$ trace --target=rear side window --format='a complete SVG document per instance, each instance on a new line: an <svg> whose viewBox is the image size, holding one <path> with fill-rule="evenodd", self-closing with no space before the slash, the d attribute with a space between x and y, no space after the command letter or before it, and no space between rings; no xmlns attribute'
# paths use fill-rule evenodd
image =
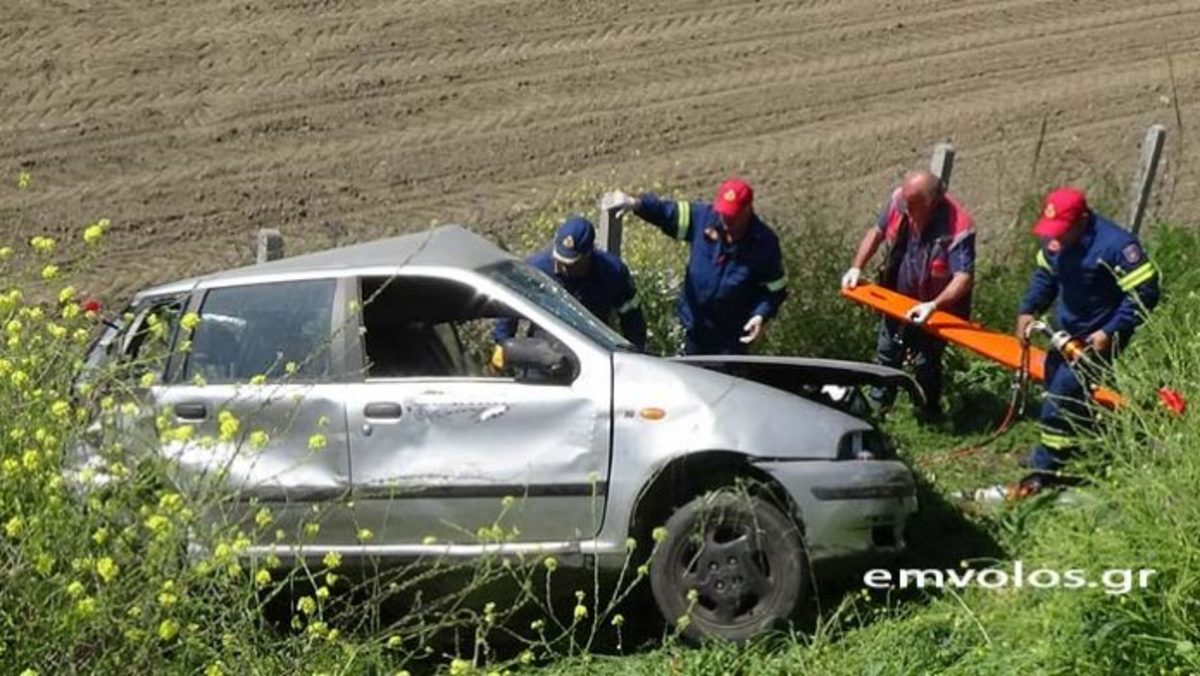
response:
<svg viewBox="0 0 1200 676"><path fill-rule="evenodd" d="M260 375L275 379L289 373L289 379L313 380L322 378L329 373L332 306L335 287L334 280L308 280L213 289L206 294L199 313L201 319L192 336L192 347L184 369L184 378L189 381L198 375L210 383L243 382Z"/></svg>
<svg viewBox="0 0 1200 676"><path fill-rule="evenodd" d="M118 379L124 381L135 381L148 372L162 376L169 357L176 330L186 302L186 295L144 300L136 305L128 307L120 316L105 322L105 329L90 349L85 365L85 371L94 371L102 367L111 368Z"/></svg>

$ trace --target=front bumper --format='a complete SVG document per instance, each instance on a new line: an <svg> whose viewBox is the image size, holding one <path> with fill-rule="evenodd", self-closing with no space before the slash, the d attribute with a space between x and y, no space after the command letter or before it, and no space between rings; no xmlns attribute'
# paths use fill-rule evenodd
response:
<svg viewBox="0 0 1200 676"><path fill-rule="evenodd" d="M892 554L905 549L904 530L907 519L918 510L915 481L910 469L899 461L877 460L842 460L834 461L804 460L760 462L755 465L777 480L790 494L803 527L810 560Z"/></svg>

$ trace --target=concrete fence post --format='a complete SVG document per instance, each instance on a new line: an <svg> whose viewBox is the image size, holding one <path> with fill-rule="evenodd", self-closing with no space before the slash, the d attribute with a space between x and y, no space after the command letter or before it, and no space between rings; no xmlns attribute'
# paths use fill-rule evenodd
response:
<svg viewBox="0 0 1200 676"><path fill-rule="evenodd" d="M618 209L610 209L606 210L601 207L600 211L597 236L597 246L603 250L617 256L621 256L623 225Z"/></svg>
<svg viewBox="0 0 1200 676"><path fill-rule="evenodd" d="M954 164L956 150L952 143L940 143L935 146L931 160L930 167L931 172L939 177L945 186L949 186Z"/></svg>
<svg viewBox="0 0 1200 676"><path fill-rule="evenodd" d="M1154 124L1149 127L1140 149L1140 156L1132 187L1128 212L1127 222L1132 233L1138 234L1145 217L1147 206L1165 141L1166 129L1162 124Z"/></svg>
<svg viewBox="0 0 1200 676"><path fill-rule="evenodd" d="M259 264L278 259L283 257L284 251L284 246L283 237L278 229L263 228L258 230L256 237L256 262Z"/></svg>

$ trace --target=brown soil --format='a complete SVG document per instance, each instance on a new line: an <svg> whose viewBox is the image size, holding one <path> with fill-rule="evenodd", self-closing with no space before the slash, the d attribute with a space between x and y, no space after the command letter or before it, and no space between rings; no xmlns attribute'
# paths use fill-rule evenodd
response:
<svg viewBox="0 0 1200 676"><path fill-rule="evenodd" d="M1200 2L1158 0L889 0L722 1L466 0L30 0L0 7L0 223L0 237L14 241L45 230L73 238L88 220L109 216L116 236L100 267L104 283L125 289L246 260L255 228L281 227L292 251L454 220L495 230L586 177L614 186L653 181L706 196L724 175L735 172L755 181L767 215L811 199L843 211L846 225L861 228L901 170L924 159L935 142L951 139L960 149L953 187L986 228L1009 224L1024 193L1050 177L1082 180L1110 176L1124 189L1145 127L1155 120L1169 125L1171 148L1155 203L1159 215L1190 217L1200 202L1197 172L1186 164L1193 144L1176 126L1176 102L1185 125L1200 111ZM1036 181L1031 179L1032 157L1043 119L1047 129ZM14 177L21 168L34 174L34 189L18 195Z"/></svg>

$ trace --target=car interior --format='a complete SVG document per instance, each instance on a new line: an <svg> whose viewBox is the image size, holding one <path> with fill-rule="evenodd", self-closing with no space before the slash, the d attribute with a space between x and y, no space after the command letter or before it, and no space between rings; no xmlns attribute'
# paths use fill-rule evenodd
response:
<svg viewBox="0 0 1200 676"><path fill-rule="evenodd" d="M361 296L363 300L364 350L367 362L367 376L373 378L418 377L473 377L482 375L492 345L491 331L496 319L516 316L505 305L480 295L468 285L453 281L428 277L396 276L388 278L364 278L361 283Z"/></svg>

